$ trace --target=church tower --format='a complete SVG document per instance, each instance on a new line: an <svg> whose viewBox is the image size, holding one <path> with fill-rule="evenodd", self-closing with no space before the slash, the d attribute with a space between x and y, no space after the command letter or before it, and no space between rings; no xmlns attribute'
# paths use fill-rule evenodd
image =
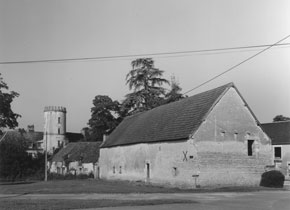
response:
<svg viewBox="0 0 290 210"><path fill-rule="evenodd" d="M60 147L65 144L66 124L66 109L65 107L57 106L48 106L44 108L44 126L43 147L44 150L47 149L48 153L53 153L54 150ZM47 142L47 147L46 145Z"/></svg>

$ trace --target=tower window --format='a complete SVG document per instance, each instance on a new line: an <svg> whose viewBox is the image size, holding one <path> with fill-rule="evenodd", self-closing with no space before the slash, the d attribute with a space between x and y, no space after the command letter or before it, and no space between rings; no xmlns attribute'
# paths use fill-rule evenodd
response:
<svg viewBox="0 0 290 210"><path fill-rule="evenodd" d="M60 134L60 128L58 128L58 134Z"/></svg>
<svg viewBox="0 0 290 210"><path fill-rule="evenodd" d="M60 125L60 117L58 117L58 122Z"/></svg>

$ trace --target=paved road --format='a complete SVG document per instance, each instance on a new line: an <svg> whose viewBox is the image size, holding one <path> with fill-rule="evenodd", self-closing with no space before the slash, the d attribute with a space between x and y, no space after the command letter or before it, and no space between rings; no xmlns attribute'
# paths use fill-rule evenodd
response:
<svg viewBox="0 0 290 210"><path fill-rule="evenodd" d="M144 200L167 199L175 199L180 200L180 199L189 201L192 203L178 204L170 204L147 206L118 207L100 208L102 210L123 210L127 209L146 210L156 209L165 210L171 210L175 209L182 210L192 209L197 210L290 210L290 191L263 191L259 192L235 193L177 193L171 194L164 193L142 194L42 194L6 195L0 194L0 198L13 199L108 199L131 200Z"/></svg>

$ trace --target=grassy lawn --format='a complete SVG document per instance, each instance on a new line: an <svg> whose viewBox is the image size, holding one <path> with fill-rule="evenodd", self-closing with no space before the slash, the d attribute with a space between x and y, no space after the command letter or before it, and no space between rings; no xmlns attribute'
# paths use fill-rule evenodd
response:
<svg viewBox="0 0 290 210"><path fill-rule="evenodd" d="M193 201L179 200L164 200L160 199L152 200L138 200L134 201L130 200L131 201L121 200L112 200L107 199L103 200L1 200L0 205L0 209L11 210L20 210L18 209L27 210L58 210L81 209L89 208L106 207L130 206L154 205L164 204L183 203L193 203Z"/></svg>
<svg viewBox="0 0 290 210"><path fill-rule="evenodd" d="M182 190L173 188L167 188L148 185L143 183L122 181L116 181L94 180L53 180L55 181L42 182L44 181L36 182L30 182L0 183L0 194L44 194L79 193L164 193L183 192Z"/></svg>
<svg viewBox="0 0 290 210"><path fill-rule="evenodd" d="M44 181L36 182L30 182L0 183L0 194L56 194L87 193L149 193L164 193L195 192L199 193L206 192L245 192L265 190L272 190L268 188L258 187L229 187L210 189L193 189L189 190L174 188L170 188L154 186L139 182L117 181L93 180L53 180L55 181L42 182Z"/></svg>
<svg viewBox="0 0 290 210"><path fill-rule="evenodd" d="M8 195L9 194L19 194L20 198L13 196L10 199L9 196L0 198L0 209L11 210L21 209L26 210L36 210L40 209L47 210L54 209L52 210L69 209L106 207L123 206L129 206L152 205L178 203L192 203L192 201L181 199L153 199L146 200L115 199L117 200L109 199L67 199L69 198L61 199L21 199L22 194L65 194L96 193L102 194L103 193L109 194L120 193L124 194L129 193L184 193L188 192L192 193L215 192L247 192L263 190L276 190L278 189L273 189L258 187L229 187L210 189L197 189L185 190L174 188L158 187L139 182L117 181L93 180L54 180L56 181L40 182L22 182L6 183L0 182L0 194Z"/></svg>

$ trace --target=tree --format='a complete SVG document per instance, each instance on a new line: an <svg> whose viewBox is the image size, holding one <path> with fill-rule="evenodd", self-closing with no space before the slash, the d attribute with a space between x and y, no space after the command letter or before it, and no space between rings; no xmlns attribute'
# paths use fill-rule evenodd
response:
<svg viewBox="0 0 290 210"><path fill-rule="evenodd" d="M161 86L164 84L169 84L168 80L162 78L163 72L165 72L154 67L154 63L153 59L149 58L140 58L135 60L131 62L132 70L127 74L126 79L126 84L128 84L131 91L133 88L133 92L126 95L126 97L122 104L122 110L127 114L131 114L151 109L157 106L161 105L164 98L165 93L165 89Z"/></svg>
<svg viewBox="0 0 290 210"><path fill-rule="evenodd" d="M120 105L118 101L113 101L109 96L101 95L97 95L93 101L93 105L94 105L91 109L91 118L88 123L90 127L89 131L90 135L89 140L92 141L102 141L103 135L105 134L109 134L121 121L121 119L119 113L119 107Z"/></svg>
<svg viewBox="0 0 290 210"><path fill-rule="evenodd" d="M17 132L5 136L5 139L0 142L0 177L5 178L12 180L15 180L16 178L20 178L24 176L27 169L30 157L27 153L26 151L27 147L27 142L23 136Z"/></svg>
<svg viewBox="0 0 290 210"><path fill-rule="evenodd" d="M11 108L11 104L14 98L19 96L19 94L13 91L9 91L9 89L8 85L4 82L0 72L0 128L13 128L18 126L17 119L20 115L13 112Z"/></svg>
<svg viewBox="0 0 290 210"><path fill-rule="evenodd" d="M288 117L286 117L282 115L278 115L273 118L273 122L283 121L287 121L290 120L290 118Z"/></svg>
<svg viewBox="0 0 290 210"><path fill-rule="evenodd" d="M182 88L180 87L178 82L176 80L174 76L172 76L171 79L170 86L171 84L171 89L167 94L166 92L165 99L165 103L169 103L180 100L184 98L183 94L181 92Z"/></svg>

